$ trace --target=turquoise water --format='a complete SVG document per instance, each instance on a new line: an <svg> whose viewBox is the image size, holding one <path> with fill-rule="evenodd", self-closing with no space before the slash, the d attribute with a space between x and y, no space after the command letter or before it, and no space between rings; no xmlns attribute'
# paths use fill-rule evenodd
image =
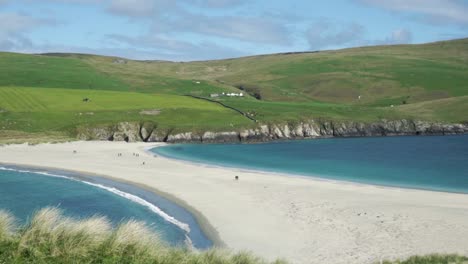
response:
<svg viewBox="0 0 468 264"><path fill-rule="evenodd" d="M207 248L212 246L212 242L201 231L195 219L188 211L164 198L149 192L124 183L120 183L97 177L88 177L67 172L43 172L27 170L23 168L0 166L0 208L12 212L21 223L26 223L35 211L48 206L54 206L62 209L65 215L77 218L89 217L95 215L105 216L115 225L123 221L133 219L144 222L161 235L162 239L173 245L185 245L188 240L197 248Z"/></svg>
<svg viewBox="0 0 468 264"><path fill-rule="evenodd" d="M361 138L339 138L306 140L253 144L249 144L171 145L151 150L160 155L173 158L216 165L318 177L329 179L381 185L454 192L468 193L468 135L456 136L373 137Z"/></svg>

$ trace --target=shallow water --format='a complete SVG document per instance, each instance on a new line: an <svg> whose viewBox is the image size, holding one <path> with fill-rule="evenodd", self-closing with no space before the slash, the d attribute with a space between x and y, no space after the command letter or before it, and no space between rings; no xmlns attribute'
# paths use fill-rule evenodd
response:
<svg viewBox="0 0 468 264"><path fill-rule="evenodd" d="M394 137L340 138L288 141L254 144L206 144L173 145L152 149L157 154L173 158L216 165L318 177L329 179L381 185L443 191L468 193L468 134L459 136L418 136Z"/></svg>
<svg viewBox="0 0 468 264"><path fill-rule="evenodd" d="M147 191L128 184L116 182L98 177L91 177L65 172L43 172L27 170L22 168L0 166L0 208L12 212L21 223L26 223L35 211L48 206L53 206L61 208L65 215L77 218L83 218L98 215L105 216L115 225L123 221L133 219L146 222L151 228L160 234L162 239L173 245L185 245L188 240L197 248L209 248L213 243L203 234L195 219L188 211L164 198Z"/></svg>

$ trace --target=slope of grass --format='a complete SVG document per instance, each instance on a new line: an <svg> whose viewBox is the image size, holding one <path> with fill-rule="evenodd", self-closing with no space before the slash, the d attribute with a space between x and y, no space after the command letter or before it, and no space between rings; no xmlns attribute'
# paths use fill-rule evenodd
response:
<svg viewBox="0 0 468 264"><path fill-rule="evenodd" d="M239 91L253 95L242 98L217 98L223 103L247 113L261 123L293 121L316 118L371 122L380 119L411 119L444 122L468 122L467 110L468 82L468 39L457 40L417 45L380 46L348 49L336 51L265 55L223 60L190 62L136 61L110 57L76 54L31 55L8 53L0 53L0 130L33 133L53 132L68 135L78 126L93 126L124 121L153 121L161 128L183 131L230 130L252 126L252 122L235 112L216 104L179 95L193 95L208 97L212 93ZM159 109L161 113L153 116L140 114L143 109ZM91 102L83 103L82 98L90 98Z"/></svg>
<svg viewBox="0 0 468 264"><path fill-rule="evenodd" d="M105 89L207 96L211 93L233 91L241 86L251 93L258 92L265 101L320 101L352 104L357 103L375 104L393 100L393 104L400 103L404 100L408 103L468 95L468 38L427 44L411 45L380 46L318 52L256 56L233 59L182 63L162 61L142 61L124 60L125 63L116 63L117 58L88 55L66 54L51 54L47 56L0 53L0 85L78 88L85 89ZM356 100L360 94L362 100Z"/></svg>
<svg viewBox="0 0 468 264"><path fill-rule="evenodd" d="M157 124L161 128L169 128L177 130L186 131L206 129L215 130L223 129L227 127L241 127L250 125L252 122L236 112L213 103L184 96L107 91L90 90L13 87L0 87L0 109L4 109L0 115L0 130L11 131L21 131L33 133L41 133L53 131L63 131L71 133L79 125L91 126L101 124L113 124L123 121L151 121ZM145 114L142 110L158 110L159 114L151 115ZM83 102L83 98L89 98L90 102Z"/></svg>
<svg viewBox="0 0 468 264"><path fill-rule="evenodd" d="M160 74L157 67L152 66L148 68L149 63L143 62L129 61L125 64L119 64L115 63L116 58L87 55L80 55L52 54L48 56L42 55L31 55L11 53L0 53L0 86L38 87L53 88L86 89L123 91L151 93L163 93L183 95L187 94L202 95L223 91L228 92L237 89L215 84L209 81L178 78L173 76ZM94 63L102 66L97 68ZM109 67L113 70L105 70ZM97 63L102 61L106 63Z"/></svg>
<svg viewBox="0 0 468 264"><path fill-rule="evenodd" d="M367 122L376 121L383 118L392 119L414 118L412 115L406 112L397 112L389 107L371 107L363 106L321 102L276 102L249 100L227 99L222 102L252 115L256 119L262 122L268 122L295 121L309 119L348 120Z"/></svg>
<svg viewBox="0 0 468 264"><path fill-rule="evenodd" d="M220 250L211 250L203 252L196 252L186 248L171 248L159 239L157 235L148 229L143 223L132 221L120 224L117 228L113 228L105 217L93 217L88 219L76 220L62 216L58 210L53 208L45 208L36 213L28 225L21 227L15 226L13 217L7 213L0 211L0 263L42 263L53 264L64 263L152 263L179 264L190 263L207 264L211 263L222 264L240 264L269 263L248 253L243 252L234 254ZM286 263L281 260L273 263Z"/></svg>
<svg viewBox="0 0 468 264"><path fill-rule="evenodd" d="M30 55L11 53L0 53L0 86L19 86L42 87L52 87L59 88L61 87L83 89L118 90L128 90L127 85L114 76L110 76L100 73L81 60L69 58L60 58L36 55Z"/></svg>
<svg viewBox="0 0 468 264"><path fill-rule="evenodd" d="M418 45L380 46L310 53L278 54L224 60L183 63L167 62L148 62L130 61L126 64L119 65L113 64L111 58L91 56L84 59L92 67L111 76L125 76L122 80L128 83L139 82L149 88L155 82L148 79L148 75L186 80L201 79L217 87L220 92L225 87L242 86L251 91L258 91L264 100L275 101L304 101L313 100L346 103L356 103L360 94L362 98L360 102L372 103L383 98L407 98L406 102L414 102L458 96L468 95L468 39L457 40Z"/></svg>
<svg viewBox="0 0 468 264"><path fill-rule="evenodd" d="M200 100L196 100L190 97L164 94L149 94L93 90L84 90L52 89L21 87L0 87L0 108L8 111L19 112L35 112L58 111L108 111L123 110L146 109L168 109L189 108L198 110L217 111L223 112L227 110L215 104ZM84 102L85 97L89 99L89 102Z"/></svg>
<svg viewBox="0 0 468 264"><path fill-rule="evenodd" d="M421 119L425 119L444 120L450 122L466 122L468 117L468 96L464 96L460 97L450 98L421 102L412 104L398 106L396 110L402 113L410 114Z"/></svg>

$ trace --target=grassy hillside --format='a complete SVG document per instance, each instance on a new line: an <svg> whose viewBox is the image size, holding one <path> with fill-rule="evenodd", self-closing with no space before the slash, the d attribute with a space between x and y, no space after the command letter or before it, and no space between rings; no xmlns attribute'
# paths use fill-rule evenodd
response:
<svg viewBox="0 0 468 264"><path fill-rule="evenodd" d="M446 122L468 122L468 38L427 44L367 47L333 51L265 55L223 60L190 62L136 61L112 57L77 54L59 54L29 55L0 52L0 134L11 134L4 131L16 131L41 133L54 131L68 134L76 125L151 120L162 126L186 130L224 130L252 125L250 120L217 104L181 96L189 94L208 98L211 93L242 92L248 96L241 98L216 98L223 104L236 108L261 122L280 122L314 118L367 121L408 118ZM156 116L141 115L141 110L148 109L164 109ZM90 103L82 103L84 97L92 98Z"/></svg>
<svg viewBox="0 0 468 264"><path fill-rule="evenodd" d="M184 96L161 94L149 94L93 90L19 87L1 87L0 92L0 109L2 109L0 124L1 129L7 131L41 132L50 131L63 131L73 133L75 127L82 125L92 126L94 124L110 124L122 121L152 121L162 128L171 128L182 131L204 129L216 130L227 127L235 128L249 126L252 122L236 112L213 103ZM85 98L90 100L84 103Z"/></svg>
<svg viewBox="0 0 468 264"><path fill-rule="evenodd" d="M147 77L151 74L155 79L174 78L187 80L202 79L220 86L243 87L253 93L258 92L265 101L324 101L329 102L379 104L385 106L391 102L400 103L404 100L414 102L458 96L468 95L468 39L417 45L380 46L311 53L281 54L248 57L236 59L183 63L159 62L141 62L129 61L125 64L114 64L112 58L90 56L83 59L97 70L112 76L124 76L120 80L130 83L138 82L138 77L148 78L139 86L150 88L154 83ZM361 95L361 100L356 99Z"/></svg>
<svg viewBox="0 0 468 264"><path fill-rule="evenodd" d="M116 78L98 72L83 61L78 59L49 57L45 56L40 56L10 53L0 53L0 86L19 86L42 87L65 87L71 89L89 89L112 90L125 90L127 86Z"/></svg>

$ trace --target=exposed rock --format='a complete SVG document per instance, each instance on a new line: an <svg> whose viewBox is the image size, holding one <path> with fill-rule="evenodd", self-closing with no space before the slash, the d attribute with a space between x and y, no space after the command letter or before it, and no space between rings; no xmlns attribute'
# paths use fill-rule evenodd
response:
<svg viewBox="0 0 468 264"><path fill-rule="evenodd" d="M126 60L122 59L114 59L113 62L115 64L125 64L128 62Z"/></svg>
<svg viewBox="0 0 468 264"><path fill-rule="evenodd" d="M307 123L304 123L302 124L303 128L303 136L306 137L316 137L320 136L319 131L320 131L318 126L316 125L315 121L311 120Z"/></svg>
<svg viewBox="0 0 468 264"><path fill-rule="evenodd" d="M153 131L149 137L147 138L147 142L164 142L167 137L167 132L163 132L158 130L153 130Z"/></svg>
<svg viewBox="0 0 468 264"><path fill-rule="evenodd" d="M164 142L164 136L160 136L154 133L147 139L147 142Z"/></svg>
<svg viewBox="0 0 468 264"><path fill-rule="evenodd" d="M240 136L238 132L230 131L232 132L210 132L208 131L203 134L201 138L201 141L210 143L211 142L235 142L240 140Z"/></svg>
<svg viewBox="0 0 468 264"><path fill-rule="evenodd" d="M151 136L157 125L151 122L145 122L141 124L140 125L140 135L139 135L142 141L147 142Z"/></svg>
<svg viewBox="0 0 468 264"><path fill-rule="evenodd" d="M292 129L291 135L296 138L299 138L304 137L304 125L305 124L301 123L297 125L296 126L293 131Z"/></svg>
<svg viewBox="0 0 468 264"><path fill-rule="evenodd" d="M116 131L113 136L113 140L118 141L134 142L138 141L142 141L141 137L140 136L140 129L139 125L135 123L126 122L122 122L117 124Z"/></svg>
<svg viewBox="0 0 468 264"><path fill-rule="evenodd" d="M80 127L78 130L77 138L80 140L113 140L113 136L114 134L115 128L111 126L103 126L99 127Z"/></svg>
<svg viewBox="0 0 468 264"><path fill-rule="evenodd" d="M274 138L281 139L279 138L284 138L283 132L275 125L273 125L272 129Z"/></svg>
<svg viewBox="0 0 468 264"><path fill-rule="evenodd" d="M141 139L146 142L151 135L152 134L152 130L149 130L145 127L143 127L140 129Z"/></svg>
<svg viewBox="0 0 468 264"><path fill-rule="evenodd" d="M191 142L199 142L201 141L201 137L193 134L192 132L184 132L186 133L171 134L167 136L166 142L172 143Z"/></svg>
<svg viewBox="0 0 468 264"><path fill-rule="evenodd" d="M148 110L144 110L140 111L140 115L159 115L161 112L161 110L155 109L152 109Z"/></svg>
<svg viewBox="0 0 468 264"><path fill-rule="evenodd" d="M146 122L141 124L128 122L124 122L120 123L115 126L106 126L91 128L80 128L78 134L78 139L89 140L105 140L126 141L130 142L137 141L159 142L182 143L192 142L194 143L203 142L207 143L218 142L260 142L278 139L330 137L386 136L407 135L444 135L468 133L468 124L446 124L423 121L401 120L381 120L376 122L370 123L346 121L339 122L326 120L309 120L296 124L261 124L256 128L246 129L240 131L216 132L207 131L200 135L192 132L187 132L173 133L171 129L162 130L156 128L156 124L150 122Z"/></svg>
<svg viewBox="0 0 468 264"><path fill-rule="evenodd" d="M270 130L268 126L266 125L260 125L260 133L265 136L268 136L270 134Z"/></svg>
<svg viewBox="0 0 468 264"><path fill-rule="evenodd" d="M282 131L284 138L289 138L291 137L290 128L289 130L289 125L284 125Z"/></svg>

